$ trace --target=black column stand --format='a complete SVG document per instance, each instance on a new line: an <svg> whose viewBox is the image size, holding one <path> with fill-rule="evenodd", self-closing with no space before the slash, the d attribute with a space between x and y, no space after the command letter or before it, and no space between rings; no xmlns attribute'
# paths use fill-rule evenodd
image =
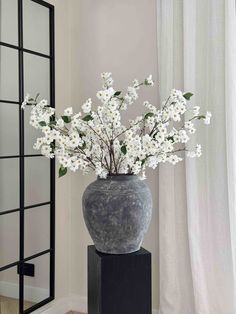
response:
<svg viewBox="0 0 236 314"><path fill-rule="evenodd" d="M151 301L151 253L142 248L137 252L124 255L114 255L104 254L96 251L95 246L88 246L88 314L151 314L152 310Z"/></svg>

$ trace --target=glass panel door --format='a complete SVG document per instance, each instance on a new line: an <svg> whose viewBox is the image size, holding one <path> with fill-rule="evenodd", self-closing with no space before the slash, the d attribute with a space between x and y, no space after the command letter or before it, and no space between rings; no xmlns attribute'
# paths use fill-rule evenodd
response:
<svg viewBox="0 0 236 314"><path fill-rule="evenodd" d="M0 310L0 314L27 314L54 299L55 221L55 165L53 160L46 159L38 152L33 150L33 145L39 133L29 125L29 110L22 111L21 105L27 92L33 96L40 92L40 97L48 99L52 107L54 107L54 7L43 0L0 0L0 174Z"/></svg>

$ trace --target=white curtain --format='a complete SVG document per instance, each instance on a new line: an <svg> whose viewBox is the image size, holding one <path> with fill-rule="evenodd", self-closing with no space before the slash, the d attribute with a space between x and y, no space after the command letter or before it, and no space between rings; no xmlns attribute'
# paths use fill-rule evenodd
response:
<svg viewBox="0 0 236 314"><path fill-rule="evenodd" d="M157 0L158 45L160 98L165 99L172 87L195 93L192 101L196 105L200 105L203 111L210 110L213 116L212 123L208 128L200 124L194 142L203 144L203 156L199 159L189 159L175 167L168 165L160 165L160 206L160 305L159 314L236 314L236 279L235 268L236 246L236 27L235 0Z"/></svg>

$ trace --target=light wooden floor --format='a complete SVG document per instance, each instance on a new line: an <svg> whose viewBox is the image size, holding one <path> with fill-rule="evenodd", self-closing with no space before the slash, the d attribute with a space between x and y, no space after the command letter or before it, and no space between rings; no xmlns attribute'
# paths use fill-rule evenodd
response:
<svg viewBox="0 0 236 314"><path fill-rule="evenodd" d="M18 300L6 297L0 296L0 314L18 314L19 312L19 302ZM24 302L24 308L26 309L30 308L33 304L34 303L28 302Z"/></svg>
<svg viewBox="0 0 236 314"><path fill-rule="evenodd" d="M0 314L18 314L19 308L19 302L18 300L6 297L0 296ZM27 309L29 308L34 304L30 302L25 302L24 304L24 308ZM71 311L65 314L83 314L85 313L74 312L76 311Z"/></svg>

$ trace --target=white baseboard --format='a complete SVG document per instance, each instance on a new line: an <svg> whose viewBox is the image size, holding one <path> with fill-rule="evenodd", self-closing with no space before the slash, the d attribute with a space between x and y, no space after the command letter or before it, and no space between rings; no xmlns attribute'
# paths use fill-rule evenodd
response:
<svg viewBox="0 0 236 314"><path fill-rule="evenodd" d="M26 285L24 288L24 292L25 300L37 303L45 299L49 296L49 291L46 289L36 287L28 286ZM15 283L3 281L0 281L0 295L12 298L18 299L19 297L19 285Z"/></svg>
<svg viewBox="0 0 236 314"><path fill-rule="evenodd" d="M72 295L67 297L60 299L54 301L40 309L34 312L34 314L64 314L72 310L84 313L87 313L87 297L83 297L76 295ZM158 310L154 310L153 309L152 314L158 314Z"/></svg>

